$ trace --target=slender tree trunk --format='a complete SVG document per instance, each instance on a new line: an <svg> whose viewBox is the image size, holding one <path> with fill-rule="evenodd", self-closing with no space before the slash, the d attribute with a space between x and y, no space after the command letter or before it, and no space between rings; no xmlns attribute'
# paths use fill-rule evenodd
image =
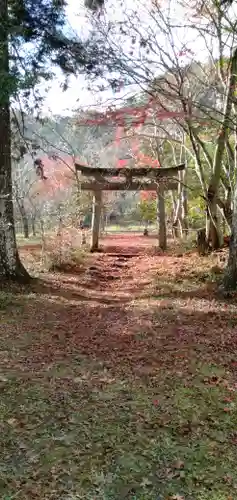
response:
<svg viewBox="0 0 237 500"><path fill-rule="evenodd" d="M25 208L24 203L24 201L20 198L18 196L18 192L16 192L15 197L21 217L23 229L24 238L27 239L29 238L29 224L28 219Z"/></svg>
<svg viewBox="0 0 237 500"><path fill-rule="evenodd" d="M25 209L24 204L20 204L22 205L19 205L19 210L21 215L23 227L23 230L24 238L27 239L29 238L29 224L27 215Z"/></svg>
<svg viewBox="0 0 237 500"><path fill-rule="evenodd" d="M182 172L179 173L179 178L180 182L178 188L178 197L176 207L175 215L173 224L173 228L174 234L177 239L180 235L180 237L187 236L188 222L187 217L188 213L187 198L187 191L184 185L186 181Z"/></svg>
<svg viewBox="0 0 237 500"><path fill-rule="evenodd" d="M181 215L182 225L184 233L184 236L187 237L188 235L188 194L186 186L187 182L187 172L186 169L183 173L182 178L183 183L181 195L181 202L182 210ZM185 163L186 161L186 154L185 156Z"/></svg>
<svg viewBox="0 0 237 500"><path fill-rule="evenodd" d="M165 203L164 191L162 187L160 187L158 193L158 212L159 232L159 246L164 252L167 248L167 241L166 224Z"/></svg>
<svg viewBox="0 0 237 500"><path fill-rule="evenodd" d="M225 271L224 276L222 287L226 292L236 290L237 288L237 181L236 184L234 198L233 214L232 221L232 232L230 240L229 257L227 266Z"/></svg>
<svg viewBox="0 0 237 500"><path fill-rule="evenodd" d="M211 200L213 201L209 201L209 203L207 211L207 241L211 243L211 246L212 250L216 250L221 247L222 243L223 243L223 239L220 226L220 222L218 216L217 203L216 199Z"/></svg>
<svg viewBox="0 0 237 500"><path fill-rule="evenodd" d="M173 191L170 191L170 195L172 204L171 224L172 237L175 238L176 238L176 231L174 227L173 226L177 205Z"/></svg>
<svg viewBox="0 0 237 500"><path fill-rule="evenodd" d="M23 224L24 238L27 239L29 238L29 226L28 219L26 215L24 215L24 217L22 219Z"/></svg>
<svg viewBox="0 0 237 500"><path fill-rule="evenodd" d="M143 234L144 236L148 236L148 222L146 219L144 222L144 227Z"/></svg>
<svg viewBox="0 0 237 500"><path fill-rule="evenodd" d="M29 276L20 261L17 249L14 222L12 192L11 165L11 137L10 114L10 98L8 88L10 87L8 41L7 23L8 19L8 4L7 0L0 0L0 17L1 21L0 26L0 278L20 281L28 281Z"/></svg>
<svg viewBox="0 0 237 500"><path fill-rule="evenodd" d="M45 234L44 221L41 217L40 222L40 229L42 245L41 252L41 259L42 263L45 263L46 255L46 243Z"/></svg>
<svg viewBox="0 0 237 500"><path fill-rule="evenodd" d="M225 234L226 226L230 232L232 228L232 211L233 213L232 206L232 190L233 189L229 188L226 194L225 200L223 203L223 201L219 199L217 200L218 208L220 212L223 219L223 234Z"/></svg>
<svg viewBox="0 0 237 500"><path fill-rule="evenodd" d="M94 192L93 203L92 226L91 245L91 251L97 251L99 247L99 234L100 230L101 212L102 195L101 191L96 191Z"/></svg>
<svg viewBox="0 0 237 500"><path fill-rule="evenodd" d="M36 231L35 222L35 217L33 216L31 218L31 222L32 234L35 238L36 235Z"/></svg>
<svg viewBox="0 0 237 500"><path fill-rule="evenodd" d="M101 215L101 222L100 226L101 228L101 233L104 233L105 229L105 208L106 207L102 206Z"/></svg>
<svg viewBox="0 0 237 500"><path fill-rule="evenodd" d="M178 196L175 213L173 225L173 229L175 238L179 238L179 236L182 237L182 227L180 223L181 217L182 205L181 207L182 201L182 187L179 183L178 188Z"/></svg>
<svg viewBox="0 0 237 500"><path fill-rule="evenodd" d="M222 244L220 228L217 219L217 197L221 176L222 166L225 147L228 137L230 126L231 125L230 120L231 110L233 105L236 86L237 64L237 48L235 48L232 56L229 73L229 77L224 114L217 142L217 144L213 166L213 170L208 189L208 209L210 217L210 237L213 248L219 248Z"/></svg>

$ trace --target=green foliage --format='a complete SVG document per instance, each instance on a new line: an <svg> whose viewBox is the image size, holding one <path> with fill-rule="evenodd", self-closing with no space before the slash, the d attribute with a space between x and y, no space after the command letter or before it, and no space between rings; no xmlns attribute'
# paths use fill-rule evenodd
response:
<svg viewBox="0 0 237 500"><path fill-rule="evenodd" d="M156 200L141 200L139 204L139 210L142 220L147 221L154 221L156 220L157 212L157 204Z"/></svg>
<svg viewBox="0 0 237 500"><path fill-rule="evenodd" d="M64 273L71 272L71 273L76 272L82 267L85 259L85 251L77 247L69 247L63 243L60 247L55 247L53 251L49 252L49 250L45 256L45 262L46 266L50 272L60 272Z"/></svg>
<svg viewBox="0 0 237 500"><path fill-rule="evenodd" d="M191 227L196 228L200 228L204 226L205 226L205 203L202 197L195 198L197 197L191 198L190 196L189 203L188 220Z"/></svg>

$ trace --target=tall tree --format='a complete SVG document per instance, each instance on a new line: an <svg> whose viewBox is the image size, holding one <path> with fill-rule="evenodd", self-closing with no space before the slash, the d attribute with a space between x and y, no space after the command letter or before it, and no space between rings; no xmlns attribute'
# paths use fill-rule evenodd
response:
<svg viewBox="0 0 237 500"><path fill-rule="evenodd" d="M228 294L233 291L236 291L237 287L237 184L236 184L234 196L233 210L232 225L232 232L230 240L229 257L227 265L225 271L223 281L220 288L221 291Z"/></svg>
<svg viewBox="0 0 237 500"><path fill-rule="evenodd" d="M78 68L82 68L84 72L89 72L93 66L93 51L91 51L92 59L88 55L88 49L77 39L65 35L66 25L65 8L67 4L65 0L0 0L0 136L0 276L3 278L19 280L27 280L29 276L20 262L17 250L13 214L11 167L11 116L10 112L11 104L22 99L26 105L33 93L36 97L35 107L40 108L41 99L40 95L34 92L38 84L42 79L49 80L53 75L52 67L59 65L66 77L77 72Z"/></svg>

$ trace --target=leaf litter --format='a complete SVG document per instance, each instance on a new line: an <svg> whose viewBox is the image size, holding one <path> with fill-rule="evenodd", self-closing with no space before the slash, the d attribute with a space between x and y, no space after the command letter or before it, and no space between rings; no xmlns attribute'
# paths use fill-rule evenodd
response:
<svg viewBox="0 0 237 500"><path fill-rule="evenodd" d="M236 452L237 400L236 328L237 324L236 306L234 302L220 302L215 294L215 283L203 280L215 263L212 258L201 259L194 254L177 257L175 251L162 254L135 252L126 259L124 248L116 243L111 253L95 255L81 275L47 274L29 289L2 290L3 305L1 309L0 366L1 400L0 404L1 458L0 497L6 499L74 500L78 498L105 500L124 498L142 500L225 500L236 498L237 486Z"/></svg>

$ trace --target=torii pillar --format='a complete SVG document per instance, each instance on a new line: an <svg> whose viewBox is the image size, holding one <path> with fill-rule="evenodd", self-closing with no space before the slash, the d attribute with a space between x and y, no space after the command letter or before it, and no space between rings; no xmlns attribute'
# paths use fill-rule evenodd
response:
<svg viewBox="0 0 237 500"><path fill-rule="evenodd" d="M101 190L97 190L93 192L92 213L92 225L91 244L90 252L94 252L98 251L99 247L99 242L100 224L101 220L102 198L102 192Z"/></svg>
<svg viewBox="0 0 237 500"><path fill-rule="evenodd" d="M166 224L165 203L165 192L164 187L161 182L158 191L158 211L157 215L159 227L159 246L164 252L167 248L167 237Z"/></svg>

